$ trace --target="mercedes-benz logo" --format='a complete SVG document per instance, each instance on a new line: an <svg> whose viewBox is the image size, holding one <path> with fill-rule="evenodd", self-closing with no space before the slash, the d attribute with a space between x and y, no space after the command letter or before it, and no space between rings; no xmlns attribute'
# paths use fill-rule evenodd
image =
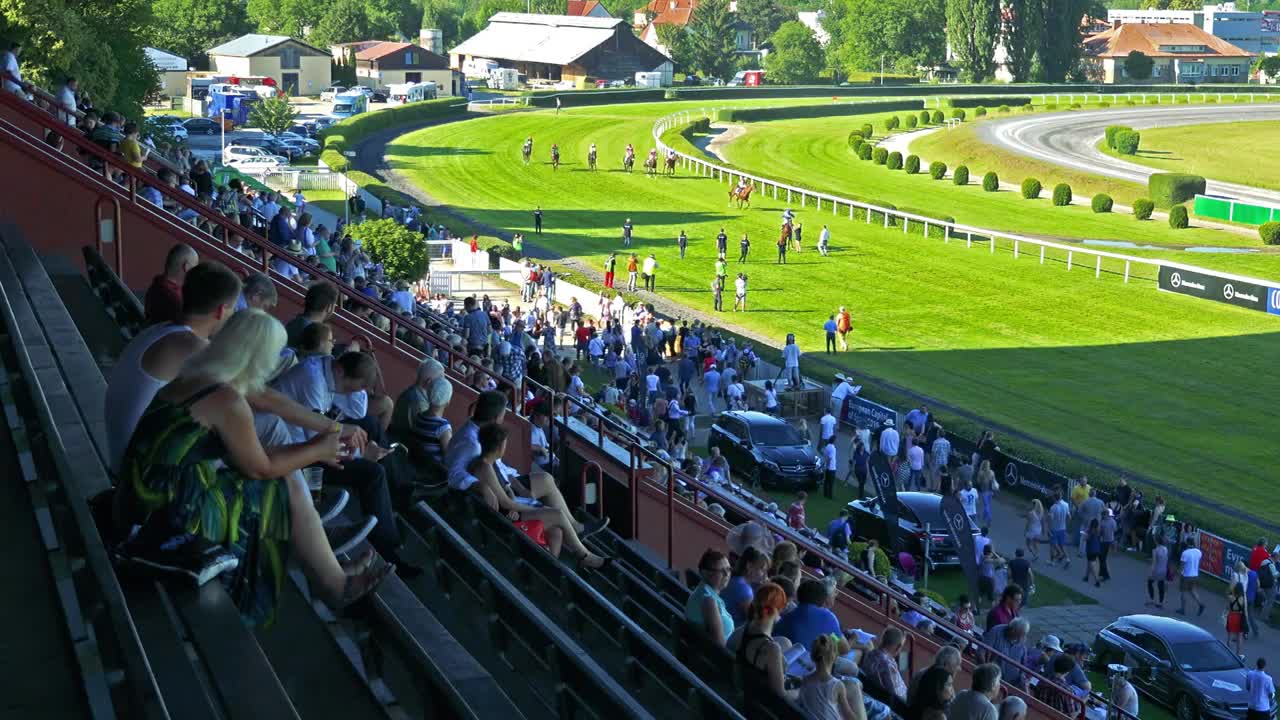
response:
<svg viewBox="0 0 1280 720"><path fill-rule="evenodd" d="M1010 462L1005 465L1004 474L1006 484L1012 486L1017 485L1020 479L1018 464Z"/></svg>
<svg viewBox="0 0 1280 720"><path fill-rule="evenodd" d="M1170 276L1170 283L1173 288L1177 288L1181 286L1182 282L1180 274L1181 273L1175 272Z"/></svg>
<svg viewBox="0 0 1280 720"><path fill-rule="evenodd" d="M1228 283L1223 286L1223 295L1226 300L1231 300L1234 296L1234 288L1232 284Z"/></svg>

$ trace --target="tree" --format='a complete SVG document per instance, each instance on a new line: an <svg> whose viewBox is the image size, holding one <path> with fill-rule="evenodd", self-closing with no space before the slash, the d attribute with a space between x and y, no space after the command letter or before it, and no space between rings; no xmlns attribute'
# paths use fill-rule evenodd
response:
<svg viewBox="0 0 1280 720"><path fill-rule="evenodd" d="M738 18L750 25L753 41L753 46L757 48L765 46L783 23L797 19L794 11L786 9L773 0L739 0L737 7Z"/></svg>
<svg viewBox="0 0 1280 720"><path fill-rule="evenodd" d="M261 100L253 104L249 111L248 124L252 127L256 127L271 135L276 135L288 129L294 122L298 114L292 107L287 98L278 96Z"/></svg>
<svg viewBox="0 0 1280 720"><path fill-rule="evenodd" d="M411 0L363 0L366 14L370 23L371 37L383 37L388 38L399 37L416 38L421 25L424 11ZM565 11L561 8L560 13Z"/></svg>
<svg viewBox="0 0 1280 720"><path fill-rule="evenodd" d="M788 21L782 25L770 39L774 50L765 57L765 68L771 81L783 84L801 84L814 82L824 65L823 52L811 29L799 21Z"/></svg>
<svg viewBox="0 0 1280 720"><path fill-rule="evenodd" d="M1262 73L1269 79L1273 81L1280 73L1280 56L1271 55L1273 56L1260 56L1253 66L1253 71Z"/></svg>
<svg viewBox="0 0 1280 720"><path fill-rule="evenodd" d="M244 4L222 0L150 0L152 15L159 20L148 24L145 34L147 42L153 46L192 60L202 57L208 49L247 32L251 30Z"/></svg>
<svg viewBox="0 0 1280 720"><path fill-rule="evenodd" d="M416 281L425 275L429 265L428 248L421 235L410 230L391 218L367 221L347 227L353 238L359 239L374 261L382 264L386 274L392 278Z"/></svg>
<svg viewBox="0 0 1280 720"><path fill-rule="evenodd" d="M1137 49L1128 53L1124 60L1123 65L1126 75L1130 78L1138 80L1144 80L1150 78L1153 70L1154 60Z"/></svg>
<svg viewBox="0 0 1280 720"><path fill-rule="evenodd" d="M707 76L723 77L729 73L734 66L734 58L736 51L736 16L730 11L728 0L704 0L693 10L690 22L686 29L689 57L693 67Z"/></svg>
<svg viewBox="0 0 1280 720"><path fill-rule="evenodd" d="M1026 82L1031 80L1035 55L1042 42L1043 36L1043 7L1042 0L1006 0L1002 24L1002 39L1007 55L1006 65L1015 82Z"/></svg>
<svg viewBox="0 0 1280 720"><path fill-rule="evenodd" d="M1202 10L1204 3L1200 0L1143 0L1142 5L1143 9L1154 9L1193 10Z"/></svg>
<svg viewBox="0 0 1280 720"><path fill-rule="evenodd" d="M946 0L946 15L947 35L953 51L967 78L974 82L981 82L991 78L994 70L993 55L1000 28L998 0Z"/></svg>
<svg viewBox="0 0 1280 720"><path fill-rule="evenodd" d="M1064 82L1069 73L1076 69L1082 54L1081 22L1087 9L1092 6L1090 0L1044 0L1043 13L1043 30L1041 44L1037 55L1040 73L1037 79L1047 82Z"/></svg>
<svg viewBox="0 0 1280 720"><path fill-rule="evenodd" d="M692 71L693 61L691 54L685 26L672 23L666 23L655 26L659 44L666 49L668 56L679 69Z"/></svg>
<svg viewBox="0 0 1280 720"><path fill-rule="evenodd" d="M366 12L366 0L335 0L318 22L308 37L309 42L319 47L326 47L338 44L373 38L380 36L371 31L369 18Z"/></svg>
<svg viewBox="0 0 1280 720"><path fill-rule="evenodd" d="M152 23L148 0L0 0L0 37L23 41L23 79L52 90L70 75L80 79L82 93L88 93L96 106L115 110L131 118L141 118L143 99L159 90L157 70L144 53L145 40L142 30Z"/></svg>
<svg viewBox="0 0 1280 720"><path fill-rule="evenodd" d="M329 8L330 4L329 0L247 0L246 8L249 18L259 31L265 33L286 35L297 38L304 38L308 30L316 27Z"/></svg>
<svg viewBox="0 0 1280 720"><path fill-rule="evenodd" d="M886 68L898 73L913 74L921 67L931 67L945 60L946 40L944 29L946 21L944 0L832 0L825 9L824 27L832 37L827 47L829 65L849 71L879 71L882 56Z"/></svg>

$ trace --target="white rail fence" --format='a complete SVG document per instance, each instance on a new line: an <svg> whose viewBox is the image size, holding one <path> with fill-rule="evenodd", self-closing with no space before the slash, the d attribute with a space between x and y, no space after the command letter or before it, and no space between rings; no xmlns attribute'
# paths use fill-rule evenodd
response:
<svg viewBox="0 0 1280 720"><path fill-rule="evenodd" d="M1066 93L1029 93L1020 97L1039 98L1039 105L1049 104L1051 97L1054 104L1066 104L1110 101L1114 104L1126 100L1133 100L1142 104L1175 104L1178 97L1185 98L1187 105L1194 102L1207 103L1212 96L1220 104L1226 97L1236 101L1247 96L1250 103L1258 102L1257 98L1264 98L1263 102L1271 102L1267 99L1280 99L1280 93L1246 93L1238 92L1219 92L1141 93L1137 92L1121 93L1082 93L1078 94ZM951 100L979 97L975 95L938 95L921 97L927 107L932 106L938 108L948 107ZM1000 94L992 94L988 99L992 100L992 105L997 106ZM1018 93L1010 91L1002 94L1018 98ZM1198 101L1192 99L1199 97Z"/></svg>
<svg viewBox="0 0 1280 720"><path fill-rule="evenodd" d="M788 184L721 165L682 152L662 142L662 135L672 128L687 124L698 118L713 117L713 112L703 109L698 111L682 111L660 118L652 127L652 137L660 152L675 151L681 168L731 186L739 180L745 180L762 193L776 199L783 199L789 205L798 202L803 209L812 203L815 211L828 207L832 216L846 215L850 221L856 221L855 214L868 225L873 223L873 216L879 216L884 230L901 224L903 234L909 234L913 226L929 238L931 230L941 229L944 243L963 240L969 248L975 243L988 242L990 254L995 254L998 242L1009 246L1015 259L1023 255L1023 246L1039 249L1039 264L1046 264L1046 249L1065 252L1067 271L1078 265L1092 265L1095 277L1101 277L1104 259L1123 264L1123 282L1128 282L1134 265L1145 266L1158 270L1162 266L1206 274L1229 280L1274 286L1272 281L1220 272L1192 265L1091 249L1076 245L1053 242L980 227L966 225L879 206ZM1084 262L1078 262L1076 256L1083 256Z"/></svg>

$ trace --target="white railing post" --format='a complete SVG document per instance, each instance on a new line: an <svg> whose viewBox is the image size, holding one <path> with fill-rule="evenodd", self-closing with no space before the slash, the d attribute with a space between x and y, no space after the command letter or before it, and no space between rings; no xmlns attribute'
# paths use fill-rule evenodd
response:
<svg viewBox="0 0 1280 720"><path fill-rule="evenodd" d="M951 226L945 224L944 229L944 244L948 244L950 239L951 230Z"/></svg>
<svg viewBox="0 0 1280 720"><path fill-rule="evenodd" d="M865 224L870 224L871 216L869 208L864 208L865 220Z"/></svg>
<svg viewBox="0 0 1280 720"><path fill-rule="evenodd" d="M889 219L890 217L888 212L883 212L883 227L887 229L889 226Z"/></svg>
<svg viewBox="0 0 1280 720"><path fill-rule="evenodd" d="M806 193L802 192L801 193L801 200L802 208L806 207L807 197Z"/></svg>
<svg viewBox="0 0 1280 720"><path fill-rule="evenodd" d="M1043 265L1045 261L1045 246L1041 245L1040 248L1040 264Z"/></svg>
<svg viewBox="0 0 1280 720"><path fill-rule="evenodd" d="M909 220L906 216L903 216L903 233L908 235Z"/></svg>
<svg viewBox="0 0 1280 720"><path fill-rule="evenodd" d="M1125 261L1124 282L1128 283L1129 279L1130 269L1130 261Z"/></svg>
<svg viewBox="0 0 1280 720"><path fill-rule="evenodd" d="M972 233L966 230L966 247L971 249L972 245Z"/></svg>
<svg viewBox="0 0 1280 720"><path fill-rule="evenodd" d="M929 223L926 220L924 223L924 231L923 235L926 239L929 237L930 227Z"/></svg>
<svg viewBox="0 0 1280 720"><path fill-rule="evenodd" d="M853 221L854 217L854 206L851 202L849 205L849 220Z"/></svg>
<svg viewBox="0 0 1280 720"><path fill-rule="evenodd" d="M838 202L833 198L831 203L833 216L837 214L838 208Z"/></svg>
<svg viewBox="0 0 1280 720"><path fill-rule="evenodd" d="M1073 251L1068 250L1068 254L1067 271L1071 271L1073 260Z"/></svg>
<svg viewBox="0 0 1280 720"><path fill-rule="evenodd" d="M1014 241L1014 245L1013 258L1017 259L1019 252L1019 242L1016 238Z"/></svg>
<svg viewBox="0 0 1280 720"><path fill-rule="evenodd" d="M1102 256L1098 255L1096 258L1095 274L1095 278L1100 278L1101 262Z"/></svg>
<svg viewBox="0 0 1280 720"><path fill-rule="evenodd" d="M777 192L778 188L777 184L774 184L772 190L773 188L773 197L776 201L777 197Z"/></svg>
<svg viewBox="0 0 1280 720"><path fill-rule="evenodd" d="M792 200L792 192L790 188L788 188L787 191L787 205L791 204Z"/></svg>
<svg viewBox="0 0 1280 720"><path fill-rule="evenodd" d="M994 254L996 242L996 236L992 234L989 238L989 242L990 254Z"/></svg>

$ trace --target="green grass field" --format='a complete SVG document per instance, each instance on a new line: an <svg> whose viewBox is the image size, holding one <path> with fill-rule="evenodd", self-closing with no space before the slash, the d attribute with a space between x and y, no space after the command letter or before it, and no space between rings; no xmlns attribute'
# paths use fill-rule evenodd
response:
<svg viewBox="0 0 1280 720"><path fill-rule="evenodd" d="M1216 180L1276 190L1280 190L1280 180L1268 169L1267 159L1280 157L1280 123L1254 121L1248 122L1221 123L1145 129L1141 131L1141 148L1136 156L1116 156L1125 160L1167 171L1191 173ZM1099 148L1110 154L1116 154L1103 145Z"/></svg>
<svg viewBox="0 0 1280 720"><path fill-rule="evenodd" d="M880 129L884 115L866 117L788 120L746 124L746 134L729 143L723 153L736 166L771 177L795 178L806 187L858 200L891 202L901 208L914 208L938 217L950 216L962 223L1047 238L1121 240L1143 244L1178 245L1262 246L1258 237L1202 228L1174 231L1164 222L1138 222L1129 214L1093 213L1088 206L1055 207L1051 204L1052 184L1048 176L1039 176L1044 187L1039 200L1025 200L1017 192L984 192L979 184L986 167L980 159L970 166L971 180L967 186L955 186L949 179L931 180L924 165L920 174L911 175L856 158L845 141L849 130L866 121ZM1024 176L1000 175L1005 182L1020 183ZM947 136L964 130L941 130L934 136Z"/></svg>
<svg viewBox="0 0 1280 720"><path fill-rule="evenodd" d="M618 170L624 144L632 142L645 153L654 117L680 107L675 103L524 113L444 125L402 136L388 147L388 161L438 198L480 222L511 231L532 232L531 208L544 207L547 233L533 242L599 269L607 252L620 249L620 225L629 217L636 226L634 251L658 256L660 293L699 311L709 312L715 234L722 225L734 240L747 231L754 240L749 272L751 312L725 318L778 344L787 332L796 331L803 349L816 352L821 343L821 322L840 304L850 305L855 317L855 352L832 357L831 363L877 375L1107 461L1222 500L1249 497L1254 513L1280 511L1280 500L1250 491L1279 459L1265 422L1280 382L1273 373L1277 338L1275 318L1221 305L1158 293L1148 281L1130 282L1021 259L848 221L844 216L800 210L810 248L824 222L832 224L833 254L824 260L811 251L791 256L787 267L772 263L781 202L762 197L749 212L725 207L725 186L704 178L651 179ZM519 160L519 142L530 133L536 138L536 162L527 168ZM599 144L602 172L590 173L583 165L588 144ZM682 228L692 239L687 260L679 261L673 239ZM564 164L553 172L545 160L551 142L560 142Z"/></svg>

